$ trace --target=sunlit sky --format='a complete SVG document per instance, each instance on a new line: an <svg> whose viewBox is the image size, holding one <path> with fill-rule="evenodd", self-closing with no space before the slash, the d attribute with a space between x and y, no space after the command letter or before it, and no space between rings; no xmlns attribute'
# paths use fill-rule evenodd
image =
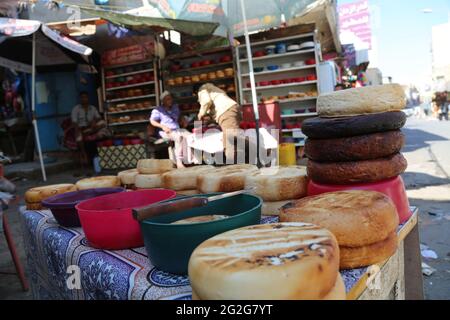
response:
<svg viewBox="0 0 450 320"><path fill-rule="evenodd" d="M450 0L368 0L371 8L375 13L372 24L374 40L377 48L377 66L382 72L384 76L392 76L394 81L404 84L417 83L423 82L424 78L431 75L431 42L432 26L448 22L450 14ZM355 2L353 0L338 0L338 4ZM432 13L423 13L424 9L432 9ZM450 33L447 38L441 41L450 41Z"/></svg>

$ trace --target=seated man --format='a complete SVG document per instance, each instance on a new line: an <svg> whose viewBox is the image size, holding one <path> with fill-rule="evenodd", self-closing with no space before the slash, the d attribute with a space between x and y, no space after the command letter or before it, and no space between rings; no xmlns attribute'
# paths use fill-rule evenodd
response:
<svg viewBox="0 0 450 320"><path fill-rule="evenodd" d="M191 134L186 130L180 128L180 111L177 105L173 103L173 99L171 95L168 91L164 91L161 96L162 105L153 110L151 114L150 121L151 125L162 130L158 133L163 139L172 140L175 144L175 154L177 167L181 168L185 167L183 161L186 155L184 154L186 149L186 137Z"/></svg>
<svg viewBox="0 0 450 320"><path fill-rule="evenodd" d="M76 140L80 149L83 163L87 163L95 157L97 153L96 143L95 141L99 139L105 138L111 135L109 131L106 127L106 123L102 119L97 109L93 106L89 104L89 95L85 92L80 92L80 104L74 107L71 114L71 119L76 131Z"/></svg>

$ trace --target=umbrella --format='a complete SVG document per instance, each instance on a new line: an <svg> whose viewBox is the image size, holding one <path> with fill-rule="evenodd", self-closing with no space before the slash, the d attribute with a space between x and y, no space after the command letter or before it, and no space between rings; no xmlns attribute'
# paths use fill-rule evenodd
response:
<svg viewBox="0 0 450 320"><path fill-rule="evenodd" d="M151 23L165 28L169 28L193 35L201 35L192 33L190 22L214 23L214 28L209 29L210 34L214 33L217 35L235 37L244 35L246 46L250 74L249 75L251 87L253 109L255 117L257 135L257 150L259 150L259 112L257 98L250 39L249 33L280 26L286 17L290 19L300 14L311 5L317 2L317 0L214 0L167 0L163 1L153 0L147 0L147 3L160 10L160 16L164 17L167 21L160 25L162 18L145 17L146 19L157 19L153 21L149 20L145 23ZM139 20L139 25L145 24L142 17L138 17L128 14L117 12L112 15L109 10L79 7L83 10L112 22L134 27ZM183 29L178 28L177 21L186 24ZM202 29L202 35L207 35L206 29ZM259 151L257 157L259 162Z"/></svg>
<svg viewBox="0 0 450 320"><path fill-rule="evenodd" d="M79 55L88 56L92 53L92 49L62 35L46 26L42 25L40 21L3 18L0 18L0 38L16 38L32 36L31 66L27 63L26 58L21 62L21 52L15 52L9 47L2 53L0 62L20 71L31 73L32 76L31 97L32 120L42 173L43 181L47 180L40 141L37 121L35 115L35 99L36 95L35 91L36 67L37 63L36 44L37 37L43 37L59 44L65 50Z"/></svg>

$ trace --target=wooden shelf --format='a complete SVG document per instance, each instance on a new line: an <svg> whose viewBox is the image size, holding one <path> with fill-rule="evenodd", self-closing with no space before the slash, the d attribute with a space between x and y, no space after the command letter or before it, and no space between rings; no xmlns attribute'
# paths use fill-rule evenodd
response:
<svg viewBox="0 0 450 320"><path fill-rule="evenodd" d="M285 84L276 85L266 86L260 86L256 87L256 90L266 90L282 88L286 87L290 87L303 86L317 84L317 81L303 81L305 82L300 82ZM251 88L247 88L243 89L244 92L248 92L251 91Z"/></svg>
<svg viewBox="0 0 450 320"><path fill-rule="evenodd" d="M156 96L155 94L150 94L152 95L147 95L134 97L130 97L117 99L107 100L107 103L111 103L120 102L128 101L141 99L157 97Z"/></svg>
<svg viewBox="0 0 450 320"><path fill-rule="evenodd" d="M283 68L277 69L279 70L270 71L254 72L255 77L257 76L275 74L280 73L284 73L301 70L316 68L316 64L312 65L306 65L301 67ZM242 74L242 77L248 77L251 75L248 73L244 74Z"/></svg>
<svg viewBox="0 0 450 320"><path fill-rule="evenodd" d="M138 112L149 111L154 109L156 108L155 106L150 108L136 109L120 111L110 112L108 110L107 114L110 115L122 114L129 113Z"/></svg>
<svg viewBox="0 0 450 320"><path fill-rule="evenodd" d="M133 75L144 73L147 73L155 71L152 69L146 69L144 70L143 70L131 72L121 74L110 76L105 77L105 79L111 79L121 77Z"/></svg>
<svg viewBox="0 0 450 320"><path fill-rule="evenodd" d="M314 33L306 33L302 34L293 36L279 38L269 39L261 41L256 41L251 43L252 47L255 47L270 44L276 43L289 41L299 39L309 38L314 36ZM247 46L244 44L237 46L240 48L244 48Z"/></svg>
<svg viewBox="0 0 450 320"><path fill-rule="evenodd" d="M307 50L301 50L289 52L281 54L276 54L268 55L260 57L253 57L252 61L258 61L265 60L274 59L292 56L298 55L302 55L315 52L315 49L309 49ZM247 58L239 60L242 63L246 62L249 60Z"/></svg>
<svg viewBox="0 0 450 320"><path fill-rule="evenodd" d="M211 83L225 81L230 81L235 79L234 76L232 77L217 78L213 80L207 80L196 82L192 82L188 84L181 84L173 85L169 85L166 83L168 87L176 88L177 87L182 87L193 86L197 84Z"/></svg>
<svg viewBox="0 0 450 320"><path fill-rule="evenodd" d="M135 84L128 85L117 87L106 89L107 92L118 90L131 88L143 86L153 84L156 82L154 81L149 81L151 82L146 82Z"/></svg>
<svg viewBox="0 0 450 320"><path fill-rule="evenodd" d="M146 60L138 62L133 62L121 64L116 65L104 66L104 69L108 70L113 69L125 67L130 66L138 65L142 64L151 63L153 64L153 60Z"/></svg>
<svg viewBox="0 0 450 320"><path fill-rule="evenodd" d="M231 62L220 63L212 64L204 66L194 67L196 68L191 68L181 69L175 72L167 71L165 71L166 74L170 74L173 75L181 73L192 72L198 70L208 69L212 68L216 68L226 66L233 65L233 61L229 61Z"/></svg>
<svg viewBox="0 0 450 320"><path fill-rule="evenodd" d="M147 123L150 121L148 120L140 120L138 121L131 121L119 123L110 123L109 126L116 126L127 125L142 124Z"/></svg>

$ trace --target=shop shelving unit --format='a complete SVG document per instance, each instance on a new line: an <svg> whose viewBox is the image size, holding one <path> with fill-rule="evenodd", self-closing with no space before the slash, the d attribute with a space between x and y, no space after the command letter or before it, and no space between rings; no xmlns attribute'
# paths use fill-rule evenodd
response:
<svg viewBox="0 0 450 320"><path fill-rule="evenodd" d="M266 39L259 41L253 41L251 45L253 54L259 51L265 51L266 46L284 43L287 47L294 44L299 45L305 42L312 42L316 44L315 48L308 48L303 50L289 51L283 53L266 55L253 58L254 69L264 67L264 72L254 72L258 99L258 103L265 101L277 101L280 107L282 123L282 134L283 140L294 141L297 146L303 146L305 138L300 129L302 121L308 118L317 116L316 109L317 97L320 93L318 65L321 60L321 54L315 32L277 37L271 37L268 31ZM243 105L252 103L251 90L249 86L250 80L250 71L248 67L248 58L245 43L236 47L237 67L237 73L240 102ZM299 78L305 78L310 75L314 75L315 79L311 81L306 80L295 82L261 86L261 82ZM315 63L300 65L294 63L304 61L314 59ZM268 70L266 66L278 66L278 70ZM290 67L282 68L282 64L291 63ZM292 129L293 125L300 127Z"/></svg>
<svg viewBox="0 0 450 320"><path fill-rule="evenodd" d="M102 77L103 99L105 102L105 118L109 127L113 130L115 134L123 134L135 132L143 132L143 127L147 124L151 112L159 103L159 99L157 61L153 58L148 60L140 61L117 65L108 66L102 67ZM107 85L107 83L139 77L146 76L151 76L152 80L146 80L136 83L129 84L125 81L126 84L112 87ZM123 91L130 92L132 90L142 94L128 95L118 98L114 95ZM128 121L118 122L113 120L126 117L130 117ZM111 70L114 74L112 75L108 74Z"/></svg>
<svg viewBox="0 0 450 320"><path fill-rule="evenodd" d="M196 52L189 52L167 56L162 62L163 75L164 81L164 90L169 90L180 107L181 113L186 115L198 113L199 108L196 97L192 95L192 89L195 84L213 83L218 86L223 85L227 87L234 84L235 92L227 92L230 97L237 100L237 85L235 60L233 56L233 50L229 47L221 47L214 49ZM228 76L222 78L210 79L195 82L171 85L168 82L169 79L174 79L178 77L193 76L217 71L226 69L227 68L233 68L234 74L232 77ZM202 61L205 60L211 60L213 63L204 66L192 67L193 63ZM175 72L169 69L174 63L178 63L182 66L188 66ZM232 59L228 62L220 62L220 58L224 56L230 56Z"/></svg>

